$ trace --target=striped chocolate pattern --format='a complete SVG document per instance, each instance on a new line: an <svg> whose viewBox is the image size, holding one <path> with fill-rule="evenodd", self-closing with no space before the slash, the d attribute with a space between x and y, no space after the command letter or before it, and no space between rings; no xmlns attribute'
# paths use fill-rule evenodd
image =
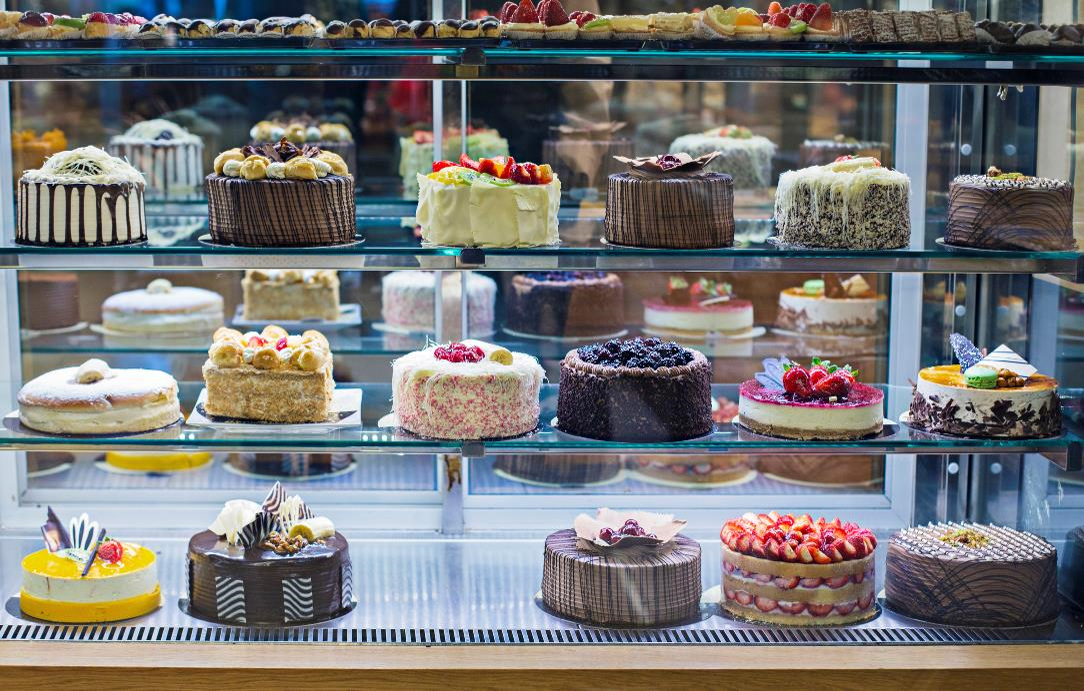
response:
<svg viewBox="0 0 1084 691"><path fill-rule="evenodd" d="M200 186L203 181L203 144L199 142L156 141L145 143L110 143L106 148L110 154L127 160L131 165L144 174L148 191L168 195L173 192L190 191Z"/></svg>
<svg viewBox="0 0 1084 691"><path fill-rule="evenodd" d="M627 173L610 175L606 207L605 228L606 240L615 244L649 248L698 249L729 247L734 243L734 218L733 211L734 183L729 175L714 173L684 178L638 179Z"/></svg>
<svg viewBox="0 0 1084 691"><path fill-rule="evenodd" d="M1073 188L1071 183L1043 178L1028 178L1001 180L984 176L958 176L950 185L948 218L945 239L949 244L991 249L1065 250L1075 248L1072 221Z"/></svg>
<svg viewBox="0 0 1084 691"><path fill-rule="evenodd" d="M1007 528L980 524L938 523L903 530L892 538L887 556L885 589L887 606L901 613L922 620L953 625L976 626L1025 626L1046 623L1057 617L1059 608L1056 578L1056 549L1045 540L1035 535ZM971 548L942 542L938 537L958 529L972 530L988 538L989 542L981 547Z"/></svg>
<svg viewBox="0 0 1084 691"><path fill-rule="evenodd" d="M604 551L578 539L573 529L564 529L548 536L545 543L542 592L545 605L562 616L595 624L654 626L687 620L697 615L702 590L701 577L701 549L698 541L679 535L670 543L654 547L634 547Z"/></svg>
<svg viewBox="0 0 1084 691"><path fill-rule="evenodd" d="M23 244L77 247L119 245L147 241L147 232L144 209L144 187L140 184L125 183L105 184L27 182L20 179L18 193L18 212L16 242ZM63 195L63 213L57 214L57 197ZM32 190L35 204L31 204Z"/></svg>

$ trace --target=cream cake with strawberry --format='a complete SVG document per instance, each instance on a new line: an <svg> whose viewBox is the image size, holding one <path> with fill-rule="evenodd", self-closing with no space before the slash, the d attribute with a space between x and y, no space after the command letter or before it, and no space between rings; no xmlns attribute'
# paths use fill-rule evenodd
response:
<svg viewBox="0 0 1084 691"><path fill-rule="evenodd" d="M749 513L726 522L721 530L723 610L741 619L785 626L818 626L851 624L874 618L878 614L875 605L875 552L877 541L872 532L855 524L821 518L814 521L810 515L780 515L774 512L757 514Z"/></svg>
<svg viewBox="0 0 1084 691"><path fill-rule="evenodd" d="M401 427L412 434L435 439L491 439L510 438L529 433L537 428L540 413L539 396L545 372L534 357L476 340L465 340L413 352L393 362L393 410Z"/></svg>
<svg viewBox="0 0 1084 691"><path fill-rule="evenodd" d="M70 520L66 529L49 507L46 523L41 527L45 548L28 555L22 561L22 585L19 595L19 607L25 615L48 621L66 623L92 623L118 621L145 615L161 605L161 593L156 571L156 555L152 550L134 543L118 541L107 536L106 531L85 514Z"/></svg>
<svg viewBox="0 0 1084 691"><path fill-rule="evenodd" d="M677 276L669 278L666 295L656 298L650 298L643 301L645 326L652 332L669 337L701 338L710 332L729 336L741 336L751 333L754 323L753 306L750 301L734 298L731 284L703 278L691 283L683 277Z"/></svg>
<svg viewBox="0 0 1084 691"><path fill-rule="evenodd" d="M741 425L754 432L783 438L803 440L851 440L878 434L882 431L884 395L879 389L855 381L857 372L848 365L838 366L826 360L813 358L810 367L806 368L788 360L765 359L765 371L740 385L739 420Z"/></svg>
<svg viewBox="0 0 1084 691"><path fill-rule="evenodd" d="M433 173L418 176L419 198L416 216L425 243L432 245L482 247L525 247L551 245L559 243L557 214L560 205L561 183L548 164L518 163L511 157L484 158L476 162L464 153L458 162L440 161L433 164Z"/></svg>

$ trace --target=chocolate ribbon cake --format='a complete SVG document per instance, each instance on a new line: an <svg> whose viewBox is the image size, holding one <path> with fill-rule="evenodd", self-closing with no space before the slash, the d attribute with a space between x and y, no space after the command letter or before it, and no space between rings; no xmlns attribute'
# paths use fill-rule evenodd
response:
<svg viewBox="0 0 1084 691"><path fill-rule="evenodd" d="M1068 250L1075 248L1072 219L1073 187L1069 182L1002 172L992 166L985 175L966 175L956 177L950 185L948 220L945 239L948 244L989 249L1017 249L1043 251Z"/></svg>
<svg viewBox="0 0 1084 691"><path fill-rule="evenodd" d="M1025 626L1043 624L1057 617L1059 608L1056 571L1056 550L1049 542L1035 535L1003 527L966 523L938 523L905 529L892 538L888 551L885 582L886 604L897 612L922 620L953 625L976 626Z"/></svg>

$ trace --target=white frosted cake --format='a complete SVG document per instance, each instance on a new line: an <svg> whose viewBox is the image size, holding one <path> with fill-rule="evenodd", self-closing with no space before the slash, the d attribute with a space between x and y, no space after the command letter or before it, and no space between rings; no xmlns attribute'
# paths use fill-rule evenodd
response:
<svg viewBox="0 0 1084 691"><path fill-rule="evenodd" d="M419 129L410 137L399 138L400 154L399 172L403 182L404 197L408 199L416 199L418 194L418 175L430 173L433 160L438 160L438 155L435 150L433 132ZM495 129L468 129L466 148L467 154L476 160L509 155L508 143ZM459 131L449 130L444 136L439 158L456 158L461 150L462 140Z"/></svg>
<svg viewBox="0 0 1084 691"><path fill-rule="evenodd" d="M734 189L753 189L770 187L772 181L771 176L772 159L777 148L773 142L765 137L753 134L748 128L730 125L711 129L702 133L681 136L671 143L669 153L686 153L694 158L715 152L720 154L708 167L709 171L728 174L732 177Z"/></svg>
<svg viewBox="0 0 1084 691"><path fill-rule="evenodd" d="M144 174L149 190L166 195L178 192L190 192L201 185L204 177L203 162L203 142L201 138L169 120L153 119L135 124L123 134L112 137L108 147L109 153L125 159Z"/></svg>
<svg viewBox="0 0 1084 691"><path fill-rule="evenodd" d="M16 242L24 244L74 247L120 245L144 241L147 237L144 203L145 182L142 174L128 163L95 147L83 147L51 156L40 169L26 170L19 181L17 215Z"/></svg>
<svg viewBox="0 0 1084 691"><path fill-rule="evenodd" d="M210 333L223 324L223 297L217 293L202 288L173 286L170 281L160 278L150 282L146 288L118 293L106 299L102 306L103 327L112 331L151 335L167 333L179 333L195 335L201 333Z"/></svg>
<svg viewBox="0 0 1084 691"><path fill-rule="evenodd" d="M382 282L382 314L386 325L400 330L423 333L435 333L435 296L436 274L432 272L416 271L399 271L384 275ZM494 329L494 310L497 288L494 280L481 274L467 273L467 305L470 333L478 335L492 333ZM443 338L456 339L463 338L460 312L462 291L460 273L446 273L442 282Z"/></svg>
<svg viewBox="0 0 1084 691"><path fill-rule="evenodd" d="M887 296L876 292L860 274L842 281L835 277L826 281L818 278L807 281L800 287L785 288L779 295L779 310L776 323L781 328L796 332L820 335L843 336L863 336L874 335L882 331L886 325Z"/></svg>

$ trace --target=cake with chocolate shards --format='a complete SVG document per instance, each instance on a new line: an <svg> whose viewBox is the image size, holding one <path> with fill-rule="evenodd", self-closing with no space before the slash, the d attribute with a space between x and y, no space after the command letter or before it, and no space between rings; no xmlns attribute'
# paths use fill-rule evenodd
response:
<svg viewBox="0 0 1084 691"><path fill-rule="evenodd" d="M954 334L949 338L959 364L927 367L919 371L909 411L910 425L925 431L977 438L1026 438L1055 436L1061 432L1061 413L1056 380L1038 373L1036 369L1004 344L988 355L981 352L963 335Z"/></svg>
<svg viewBox="0 0 1084 691"><path fill-rule="evenodd" d="M275 484L261 505L247 500L229 500L209 529L194 535L189 542L186 568L189 606L194 615L219 623L258 625L308 624L333 619L346 613L351 606L353 585L348 543L328 518L315 515L298 496L288 496L279 482Z"/></svg>
<svg viewBox="0 0 1084 691"><path fill-rule="evenodd" d="M28 555L22 561L22 584L19 596L19 608L24 614L47 621L67 623L93 623L125 620L146 614L160 607L161 593L157 575L157 561L155 552L138 544L118 541L108 536L107 531L85 513L70 520L66 529L49 507L46 523L41 527L45 548Z"/></svg>
<svg viewBox="0 0 1084 691"><path fill-rule="evenodd" d="M730 175L708 171L708 166L719 156L719 152L711 152L696 158L683 152L637 159L616 158L628 167L628 171L610 176L605 219L605 240L611 244L648 248L675 249L706 249L732 246L734 241L734 184Z"/></svg>
<svg viewBox="0 0 1084 691"><path fill-rule="evenodd" d="M259 147L247 146L226 151L215 157L214 172L205 179L208 198L208 222L211 238L215 243L228 245L293 247L344 244L355 240L354 179L341 156L309 145L299 147L283 138L278 144Z"/></svg>
<svg viewBox="0 0 1084 691"><path fill-rule="evenodd" d="M702 278L692 282L681 276L674 276L669 278L666 295L643 300L645 325L652 333L673 338L703 338L706 334L713 333L728 336L742 336L750 333L754 326L753 306L750 301L738 299L733 295L732 286L728 283Z"/></svg>
<svg viewBox="0 0 1084 691"><path fill-rule="evenodd" d="M575 519L574 528L557 531L545 539L541 596L546 606L560 616L599 625L659 626L687 621L698 615L701 595L701 548L699 542L679 534L687 523L671 516L641 512L619 512L600 508L594 518L583 513Z"/></svg>

